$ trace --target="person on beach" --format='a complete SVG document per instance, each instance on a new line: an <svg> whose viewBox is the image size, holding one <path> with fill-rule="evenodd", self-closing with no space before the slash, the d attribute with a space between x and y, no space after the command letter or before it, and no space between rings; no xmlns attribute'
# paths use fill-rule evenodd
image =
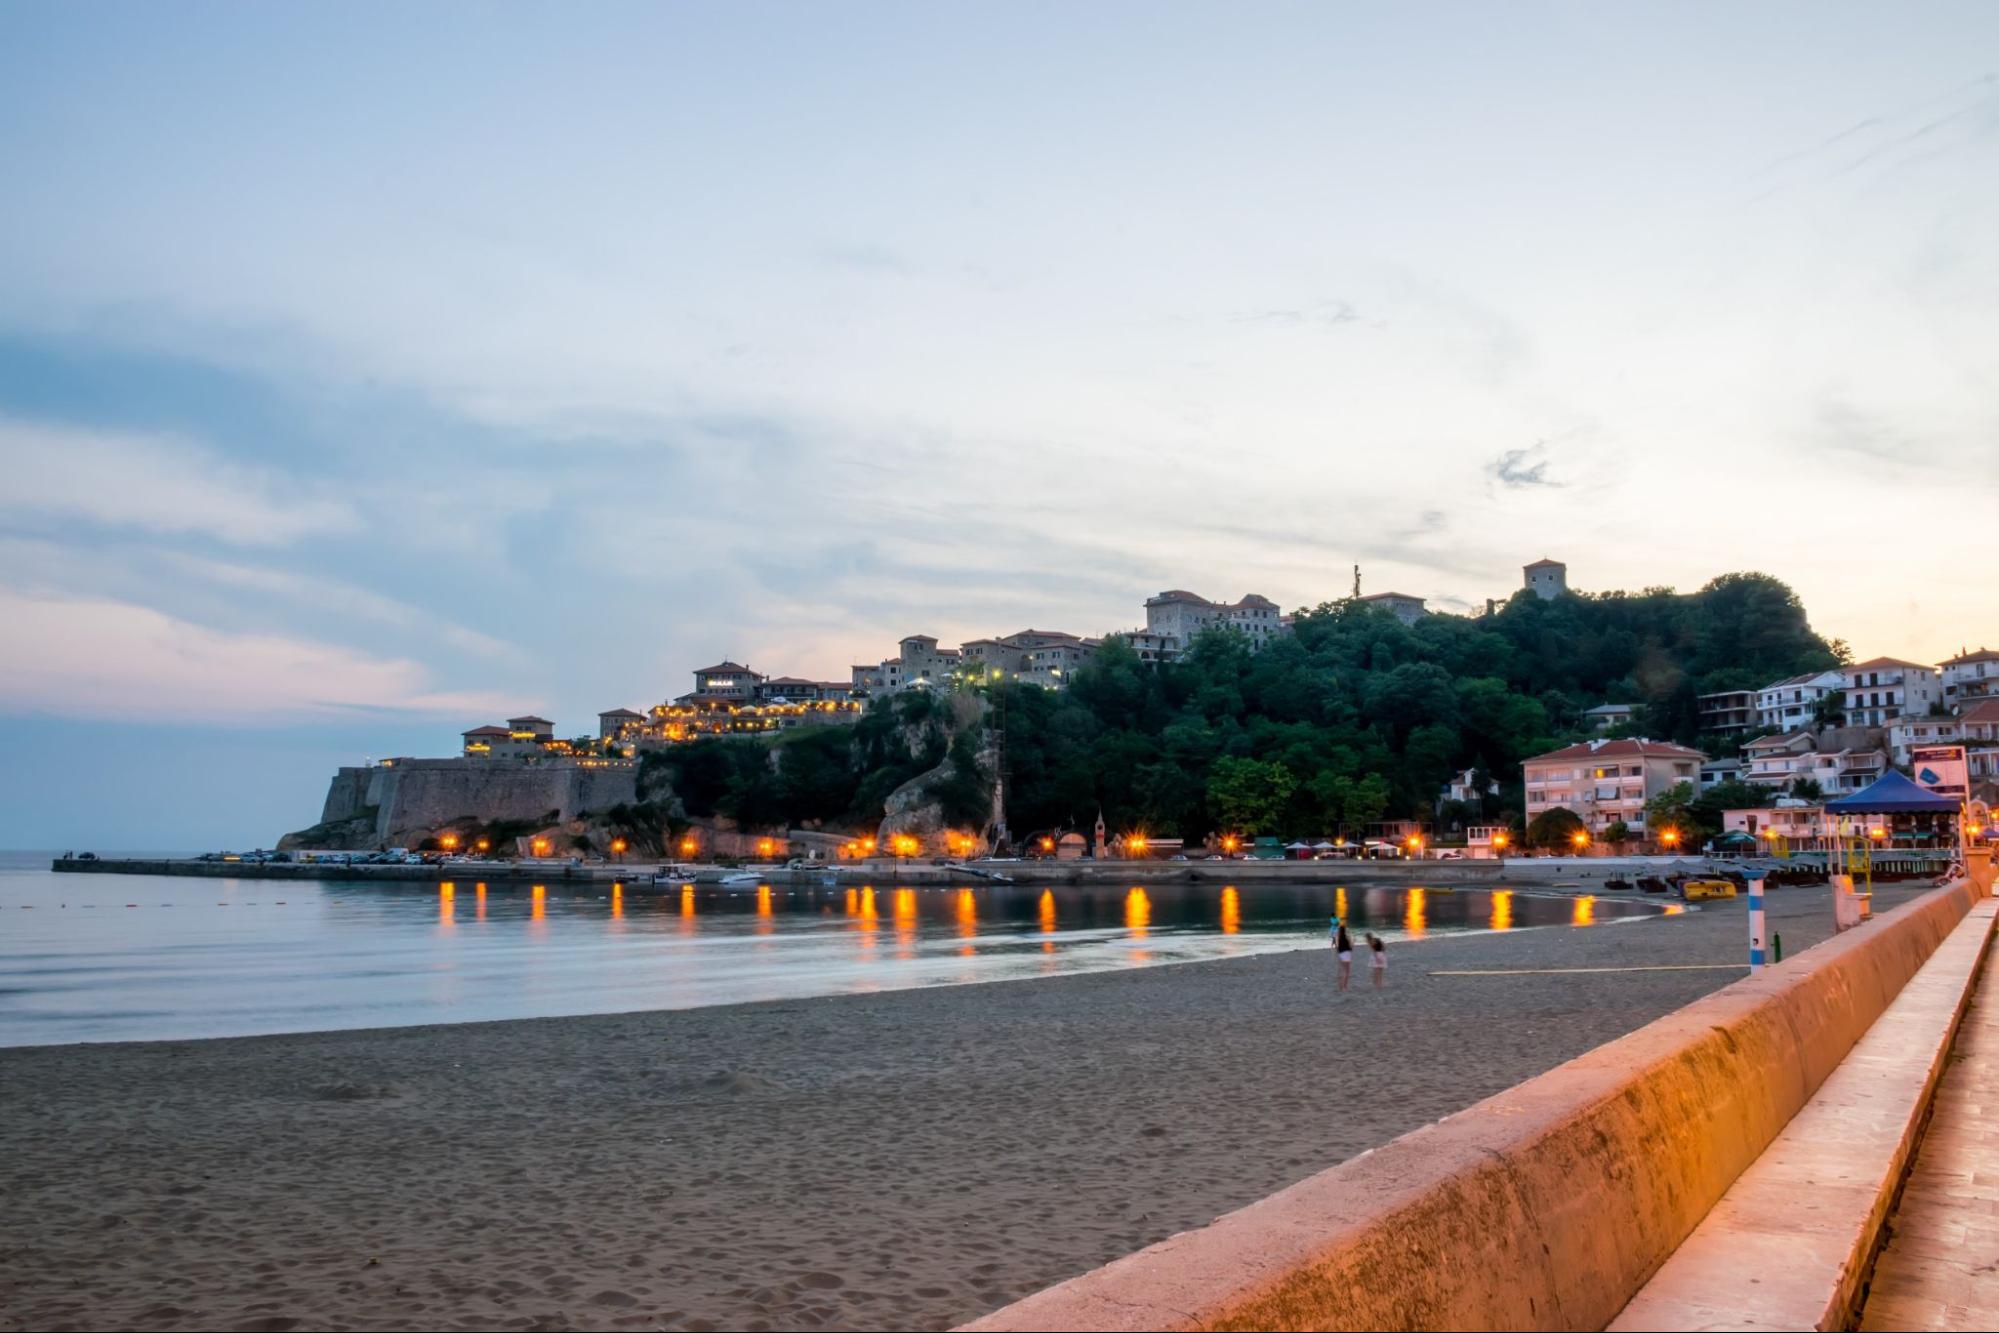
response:
<svg viewBox="0 0 1999 1333"><path fill-rule="evenodd" d="M1336 916L1331 919L1331 940L1338 962L1338 988L1342 993L1349 989L1353 952L1353 943L1343 920Z"/></svg>
<svg viewBox="0 0 1999 1333"><path fill-rule="evenodd" d="M1371 977L1373 987L1379 989L1385 984L1387 962L1384 941L1377 935L1370 932L1367 939L1371 953L1370 962Z"/></svg>

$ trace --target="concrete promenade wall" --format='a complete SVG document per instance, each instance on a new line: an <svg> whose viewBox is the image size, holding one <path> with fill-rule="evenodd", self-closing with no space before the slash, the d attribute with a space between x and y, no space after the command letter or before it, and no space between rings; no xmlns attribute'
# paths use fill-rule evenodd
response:
<svg viewBox="0 0 1999 1333"><path fill-rule="evenodd" d="M1027 1298L964 1327L975 1330L1278 1329L1601 1329L1617 1314L1808 1099L1972 906L1978 891L1960 880L1479 1104L1215 1221Z"/></svg>

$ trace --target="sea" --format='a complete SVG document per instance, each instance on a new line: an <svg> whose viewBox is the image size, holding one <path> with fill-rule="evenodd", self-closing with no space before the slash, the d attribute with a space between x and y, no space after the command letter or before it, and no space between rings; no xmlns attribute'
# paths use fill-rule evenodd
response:
<svg viewBox="0 0 1999 1333"><path fill-rule="evenodd" d="M661 887L639 880L621 884L311 881L52 873L49 852L0 852L0 1046L217 1037L681 1008L1029 978L1227 958L1327 944L1329 917L1345 916L1356 939L1375 931L1395 950L1449 932L1589 927L1656 914L1660 907L1640 901L1498 889L1346 887L1340 884L1054 886L1016 885L900 886L889 873L868 887Z"/></svg>

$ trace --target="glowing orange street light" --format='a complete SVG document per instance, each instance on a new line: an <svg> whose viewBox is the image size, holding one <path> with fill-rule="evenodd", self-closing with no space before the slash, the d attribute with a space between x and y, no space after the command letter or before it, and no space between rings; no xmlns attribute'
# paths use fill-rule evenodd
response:
<svg viewBox="0 0 1999 1333"><path fill-rule="evenodd" d="M1503 850L1507 845L1509 841L1508 836L1504 831L1496 832L1492 837L1491 841L1493 848Z"/></svg>
<svg viewBox="0 0 1999 1333"><path fill-rule="evenodd" d="M1877 841L1883 840L1887 835L1885 829L1878 827L1869 829L1869 837Z"/></svg>
<svg viewBox="0 0 1999 1333"><path fill-rule="evenodd" d="M490 850L490 841L486 838L477 839L476 849L482 853Z"/></svg>
<svg viewBox="0 0 1999 1333"><path fill-rule="evenodd" d="M1053 838L1049 836L1043 836L1040 840L1041 849L1045 853L1052 853L1055 848L1055 842Z"/></svg>
<svg viewBox="0 0 1999 1333"><path fill-rule="evenodd" d="M1587 846L1589 841L1589 837L1586 831L1578 831L1572 835L1571 840L1574 846L1579 850Z"/></svg>
<svg viewBox="0 0 1999 1333"><path fill-rule="evenodd" d="M767 857L772 854L773 844L772 839L765 837L758 840L758 851L760 856Z"/></svg>
<svg viewBox="0 0 1999 1333"><path fill-rule="evenodd" d="M1148 845L1147 837L1141 833L1128 834L1124 841L1128 858L1133 855L1143 856Z"/></svg>
<svg viewBox="0 0 1999 1333"><path fill-rule="evenodd" d="M1420 852L1423 846L1423 840L1421 836L1417 834L1412 834L1406 839L1408 848L1413 852Z"/></svg>
<svg viewBox="0 0 1999 1333"><path fill-rule="evenodd" d="M1678 844L1680 835L1677 829L1667 828L1661 832L1661 842L1668 847L1672 847Z"/></svg>
<svg viewBox="0 0 1999 1333"><path fill-rule="evenodd" d="M614 856L621 857L625 852L628 844L624 838L620 837L612 840L610 846L610 850Z"/></svg>
<svg viewBox="0 0 1999 1333"><path fill-rule="evenodd" d="M454 833L445 833L439 837L439 846L446 851L454 851L459 845L459 837Z"/></svg>
<svg viewBox="0 0 1999 1333"><path fill-rule="evenodd" d="M1223 836L1222 845L1225 854L1232 855L1236 852L1240 844L1240 839L1235 835L1231 834Z"/></svg>
<svg viewBox="0 0 1999 1333"><path fill-rule="evenodd" d="M549 851L549 840L545 837L537 837L532 840L531 849L532 854L538 857L547 855Z"/></svg>
<svg viewBox="0 0 1999 1333"><path fill-rule="evenodd" d="M697 840L691 836L683 838L680 844L680 850L684 856L691 857L695 854L698 848Z"/></svg>

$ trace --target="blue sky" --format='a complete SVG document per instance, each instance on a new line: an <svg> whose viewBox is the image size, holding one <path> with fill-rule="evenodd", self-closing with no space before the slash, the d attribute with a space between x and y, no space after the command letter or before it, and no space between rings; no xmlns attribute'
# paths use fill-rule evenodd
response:
<svg viewBox="0 0 1999 1333"><path fill-rule="evenodd" d="M0 846L264 842L313 818L331 766L389 753L446 753L462 727L530 707L583 731L599 708L655 703L721 655L777 673L835 677L913 631L960 638L1035 625L1095 634L1137 623L1143 596L1169 585L1311 605L1365 581L1464 607L1510 591L1525 560L1565 557L1577 587L1695 586L1721 571L1759 567L1794 583L1821 629L1873 652L1928 658L1999 638L1990 531L1999 440L1999 6L1207 5L223 6L12 4L0 8L0 198L0 704L17 759L0 778Z"/></svg>

